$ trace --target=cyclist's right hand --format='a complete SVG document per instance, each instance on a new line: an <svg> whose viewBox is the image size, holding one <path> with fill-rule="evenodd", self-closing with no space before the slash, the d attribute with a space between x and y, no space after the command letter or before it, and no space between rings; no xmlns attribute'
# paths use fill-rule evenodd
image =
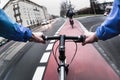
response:
<svg viewBox="0 0 120 80"><path fill-rule="evenodd" d="M86 37L86 38L84 42L82 42L83 47L85 44L96 42L98 41L98 39L96 35L96 32L87 32L84 34Z"/></svg>

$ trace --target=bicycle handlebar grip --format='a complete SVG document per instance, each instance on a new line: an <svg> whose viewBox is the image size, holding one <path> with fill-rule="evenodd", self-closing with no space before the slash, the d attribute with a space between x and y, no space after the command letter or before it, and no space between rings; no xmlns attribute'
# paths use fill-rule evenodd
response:
<svg viewBox="0 0 120 80"><path fill-rule="evenodd" d="M84 35L80 35L77 41L76 39L75 42L84 42L86 38L86 36Z"/></svg>
<svg viewBox="0 0 120 80"><path fill-rule="evenodd" d="M43 40L47 40L45 35L42 35Z"/></svg>
<svg viewBox="0 0 120 80"><path fill-rule="evenodd" d="M81 35L81 42L84 42L86 38L86 36L85 35Z"/></svg>
<svg viewBox="0 0 120 80"><path fill-rule="evenodd" d="M42 36L43 40L52 40L59 39L59 36Z"/></svg>

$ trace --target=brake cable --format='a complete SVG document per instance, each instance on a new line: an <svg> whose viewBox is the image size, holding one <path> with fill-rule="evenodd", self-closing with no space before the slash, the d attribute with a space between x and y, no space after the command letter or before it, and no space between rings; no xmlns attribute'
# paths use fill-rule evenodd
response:
<svg viewBox="0 0 120 80"><path fill-rule="evenodd" d="M55 50L55 53L54 51L54 47L58 40L56 41L55 42L52 48L53 55L58 66L59 66L59 63L56 56L57 50L59 46L59 43ZM77 52L77 44L74 40L72 41L65 41L68 42L74 42L76 46L76 49L72 58L69 64L68 63L68 67L73 61Z"/></svg>
<svg viewBox="0 0 120 80"><path fill-rule="evenodd" d="M75 57L77 52L77 47L78 49L77 45L78 44L73 41L75 43L76 47L76 49L72 58L69 64L70 65L73 61Z"/></svg>
<svg viewBox="0 0 120 80"><path fill-rule="evenodd" d="M59 46L59 44L55 50L55 54L54 51L54 47L58 40L57 39L54 43L53 47L52 48L52 52L56 62L59 67L59 64L56 56L56 52Z"/></svg>

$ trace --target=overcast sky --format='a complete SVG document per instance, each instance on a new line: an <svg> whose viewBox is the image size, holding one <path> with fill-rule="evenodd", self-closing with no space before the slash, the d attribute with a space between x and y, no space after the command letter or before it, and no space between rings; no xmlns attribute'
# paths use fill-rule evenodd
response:
<svg viewBox="0 0 120 80"><path fill-rule="evenodd" d="M36 2L41 5L43 5L47 7L49 13L52 14L58 15L60 12L60 4L64 1L66 0L31 0L35 2ZM89 0L71 0L71 2L75 7L75 9L79 9L85 7L89 7Z"/></svg>
<svg viewBox="0 0 120 80"><path fill-rule="evenodd" d="M47 7L47 9L50 14L59 15L60 11L60 6L61 2L66 1L70 1L68 0L30 0L38 4L43 5L46 7ZM84 7L89 7L90 6L89 1L90 0L70 0L71 2L74 6L76 10L77 10ZM4 4L8 1L10 0L0 0L1 4L0 2L0 8L2 8ZM101 2L108 1L114 1L112 0L97 0Z"/></svg>
<svg viewBox="0 0 120 80"><path fill-rule="evenodd" d="M66 1L70 1L68 0L32 0L30 1L36 2L41 5L43 5L47 7L49 13L52 14L59 15L60 11L60 6L61 2ZM87 7L91 6L90 5L89 1L91 0L70 0L73 5L75 8L75 10L77 10L81 8ZM99 2L110 1L114 1L112 0L99 0Z"/></svg>

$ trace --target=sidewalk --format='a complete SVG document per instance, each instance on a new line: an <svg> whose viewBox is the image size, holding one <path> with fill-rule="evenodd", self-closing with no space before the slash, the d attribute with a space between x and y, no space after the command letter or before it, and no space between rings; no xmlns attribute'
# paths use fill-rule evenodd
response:
<svg viewBox="0 0 120 80"><path fill-rule="evenodd" d="M67 76L67 80L120 80L120 78L111 67L106 61L95 48L92 44L88 44L84 46L83 46L80 44L78 44L77 54L76 55L73 61L69 67L69 71ZM58 80L57 65L55 60L52 54L53 53L51 53L46 71L44 74L45 74L43 78L43 80ZM81 26L78 21L75 20L75 24L73 30L71 27L69 24L70 23L66 23L59 33L59 34L63 34L67 35L76 36L83 34L83 28L82 30ZM74 54L75 48L75 44L73 43L66 43L66 53L67 63L69 63L70 62L72 57ZM60 53L55 54L58 56L59 54ZM58 47L57 46L56 47L57 43L54 48Z"/></svg>

